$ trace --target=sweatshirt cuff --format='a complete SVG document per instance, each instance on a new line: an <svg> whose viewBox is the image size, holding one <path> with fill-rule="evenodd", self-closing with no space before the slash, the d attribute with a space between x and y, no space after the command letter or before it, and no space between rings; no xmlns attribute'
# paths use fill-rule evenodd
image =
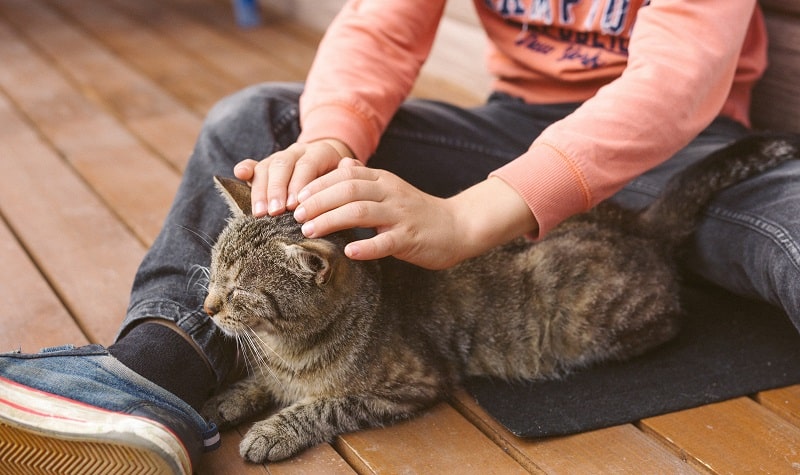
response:
<svg viewBox="0 0 800 475"><path fill-rule="evenodd" d="M368 120L346 105L342 104L325 104L313 108L301 117L301 132L298 138L298 142L311 142L316 140L334 138L342 141L349 147L357 159L365 163L374 152L377 145L376 132L372 132L373 127Z"/></svg>
<svg viewBox="0 0 800 475"><path fill-rule="evenodd" d="M591 195L586 181L578 168L564 155L548 144L536 143L526 153L490 174L503 180L520 194L532 212L538 223L539 228L538 235L533 237L538 239L543 237L554 227L568 217L588 210L592 204Z"/></svg>

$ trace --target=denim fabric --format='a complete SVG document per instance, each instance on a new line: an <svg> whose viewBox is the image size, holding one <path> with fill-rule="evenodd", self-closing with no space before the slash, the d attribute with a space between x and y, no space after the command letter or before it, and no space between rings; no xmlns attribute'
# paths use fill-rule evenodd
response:
<svg viewBox="0 0 800 475"><path fill-rule="evenodd" d="M205 291L198 284L196 266L208 266L210 246L225 224L228 212L211 183L213 174L231 175L234 164L244 158L262 158L293 143L300 131L297 101L303 85L295 84L265 84L254 86L224 99L209 112L165 226L144 260L134 282L130 307L121 334L135 321L151 317L170 318L194 338L208 356L220 382L224 380L234 361L233 343L223 338L201 309ZM530 105L504 94L493 94L484 105L467 110L435 101L412 100L403 105L390 124L369 166L390 170L426 192L447 197L485 178L488 173L520 155L547 126L572 112L578 104ZM726 288L742 294L762 298L784 308L800 329L800 293L795 291L800 281L797 238L800 233L800 165L793 163L726 191L714 203L698 232L689 261L692 270ZM669 177L689 163L747 133L745 128L729 120L719 119L675 157L634 181L612 199L628 206L639 207L651 201Z"/></svg>

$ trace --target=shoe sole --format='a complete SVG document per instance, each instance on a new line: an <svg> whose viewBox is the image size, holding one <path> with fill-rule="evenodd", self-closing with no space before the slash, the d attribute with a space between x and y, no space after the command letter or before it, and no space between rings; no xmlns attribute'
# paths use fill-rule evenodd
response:
<svg viewBox="0 0 800 475"><path fill-rule="evenodd" d="M90 474L192 474L191 463L187 452L177 437L163 425L146 418L110 411L27 387L0 377L0 467L10 469L10 473L28 474L55 473L67 475Z"/></svg>

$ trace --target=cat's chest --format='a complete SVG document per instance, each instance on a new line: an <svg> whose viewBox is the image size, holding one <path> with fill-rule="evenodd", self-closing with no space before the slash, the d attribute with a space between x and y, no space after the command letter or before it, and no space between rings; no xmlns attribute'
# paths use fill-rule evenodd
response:
<svg viewBox="0 0 800 475"><path fill-rule="evenodd" d="M264 355L255 363L256 371L262 374L270 389L277 399L287 404L308 398L315 398L340 393L352 379L350 365L345 364L340 360L331 361L312 351L299 354L284 350L280 345L276 345L268 355Z"/></svg>

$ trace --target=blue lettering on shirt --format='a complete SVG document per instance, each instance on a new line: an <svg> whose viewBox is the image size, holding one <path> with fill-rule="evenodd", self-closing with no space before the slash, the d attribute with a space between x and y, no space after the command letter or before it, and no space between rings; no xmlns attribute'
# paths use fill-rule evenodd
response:
<svg viewBox="0 0 800 475"><path fill-rule="evenodd" d="M628 52L628 37L632 23L631 18L635 13L632 9L631 0L484 0L484 5L520 29L520 34L514 44L540 54L548 55L557 50L561 55L557 60L576 62L587 68L596 68L603 65L602 52L626 56ZM651 0L633 3L648 6ZM586 7L579 10L580 16L576 16L576 8L582 5Z"/></svg>
<svg viewBox="0 0 800 475"><path fill-rule="evenodd" d="M603 16L601 21L601 25L603 32L612 35L619 35L623 30L628 13L630 4L629 0L608 0L608 2Z"/></svg>
<svg viewBox="0 0 800 475"><path fill-rule="evenodd" d="M554 20L553 11L551 7L550 0L532 0L533 4L528 19L548 25L552 25Z"/></svg>
<svg viewBox="0 0 800 475"><path fill-rule="evenodd" d="M565 0L561 3L560 10L560 23L564 25L570 25L574 24L575 20L572 11L572 7L576 4L580 3L581 0Z"/></svg>

